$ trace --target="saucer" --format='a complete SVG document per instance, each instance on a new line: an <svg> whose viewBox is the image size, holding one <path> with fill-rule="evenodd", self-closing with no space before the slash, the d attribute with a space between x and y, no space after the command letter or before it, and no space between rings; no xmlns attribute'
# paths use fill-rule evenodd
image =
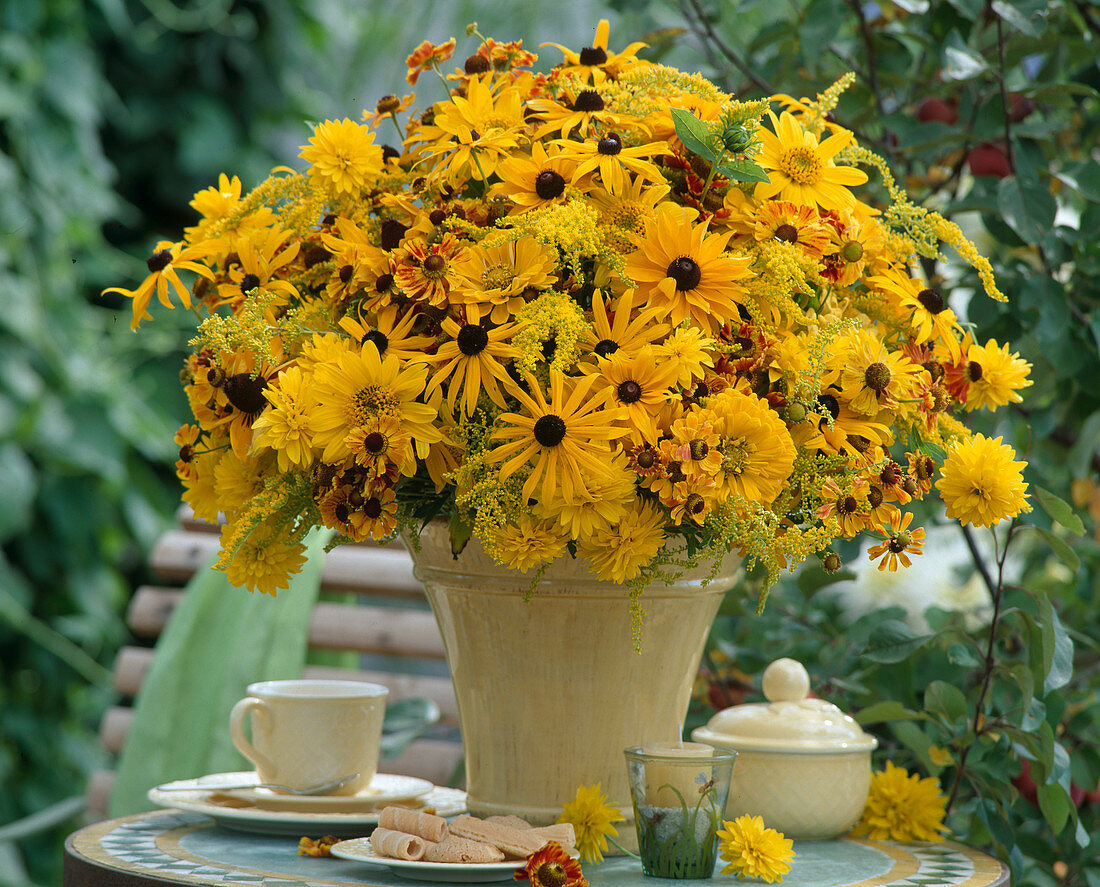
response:
<svg viewBox="0 0 1100 887"><path fill-rule="evenodd" d="M504 862L471 864L457 863L445 863L403 860L382 856L374 851L368 838L357 838L338 842L329 849L333 857L385 867L394 874L407 879L454 883L481 883L495 881L512 881L516 870L524 867L524 860L509 860Z"/></svg>
<svg viewBox="0 0 1100 887"><path fill-rule="evenodd" d="M361 812L373 810L385 805L409 801L427 794L434 786L427 780L406 776L376 773L368 787L352 795L292 795L262 788L226 789L222 794L247 801L259 809L310 812Z"/></svg>

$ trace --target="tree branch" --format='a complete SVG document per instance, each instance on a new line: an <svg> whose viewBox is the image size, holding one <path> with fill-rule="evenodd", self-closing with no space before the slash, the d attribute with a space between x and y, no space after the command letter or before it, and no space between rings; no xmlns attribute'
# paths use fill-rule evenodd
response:
<svg viewBox="0 0 1100 887"><path fill-rule="evenodd" d="M692 28L701 38L712 43L727 60L732 64L759 90L767 96L775 95L775 91L768 83L756 74L734 50L715 32L698 0L687 0L686 11L689 5L698 20L699 29Z"/></svg>

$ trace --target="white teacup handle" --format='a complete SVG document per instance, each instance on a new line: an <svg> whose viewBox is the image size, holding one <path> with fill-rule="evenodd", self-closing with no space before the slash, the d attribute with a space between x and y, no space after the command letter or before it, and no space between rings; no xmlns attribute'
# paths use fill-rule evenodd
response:
<svg viewBox="0 0 1100 887"><path fill-rule="evenodd" d="M271 774L274 770L271 761L255 748L245 735L244 726L245 721L250 713L255 712L257 717L266 720L270 719L271 715L270 709L264 701L255 697L246 697L235 704L230 715L230 734L233 743L242 754L256 765L257 770Z"/></svg>

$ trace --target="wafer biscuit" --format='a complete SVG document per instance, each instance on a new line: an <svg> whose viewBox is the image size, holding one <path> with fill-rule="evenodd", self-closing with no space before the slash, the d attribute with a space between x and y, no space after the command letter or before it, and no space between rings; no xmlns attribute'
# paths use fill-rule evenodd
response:
<svg viewBox="0 0 1100 887"><path fill-rule="evenodd" d="M461 837L451 834L438 843L428 843L423 857L424 861L446 863L490 863L503 861L506 855L498 848L488 843Z"/></svg>
<svg viewBox="0 0 1100 887"><path fill-rule="evenodd" d="M428 845L423 839L415 835L380 827L376 827L370 836L371 846L374 851L380 855L392 858L406 860L418 860L422 858Z"/></svg>
<svg viewBox="0 0 1100 887"><path fill-rule="evenodd" d="M558 823L540 827L533 827L526 831L528 835L540 837L544 843L554 841L560 844L567 852L573 849L576 843L575 829L572 823Z"/></svg>
<svg viewBox="0 0 1100 887"><path fill-rule="evenodd" d="M514 814L506 815L494 815L483 818L485 822L494 823L498 823L505 826L514 827L523 830L529 830L535 827L526 820Z"/></svg>
<svg viewBox="0 0 1100 887"><path fill-rule="evenodd" d="M448 834L447 824L444 818L431 814L391 805L383 808L379 815L379 827L415 835L429 842L441 842Z"/></svg>
<svg viewBox="0 0 1100 887"><path fill-rule="evenodd" d="M531 829L527 830L503 825L495 822L488 822L466 814L455 818L448 826L450 834L488 843L498 848L510 857L523 858L538 850L546 843L546 839L532 833L537 830Z"/></svg>

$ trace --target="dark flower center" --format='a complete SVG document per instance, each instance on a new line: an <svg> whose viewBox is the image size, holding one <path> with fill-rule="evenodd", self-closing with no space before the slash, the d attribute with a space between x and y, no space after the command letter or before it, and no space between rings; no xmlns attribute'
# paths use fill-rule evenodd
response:
<svg viewBox="0 0 1100 887"><path fill-rule="evenodd" d="M334 509L334 513L338 521L342 523L346 523L349 516L349 507L344 503L339 503Z"/></svg>
<svg viewBox="0 0 1100 887"><path fill-rule="evenodd" d="M548 861L541 864L535 872L535 883L541 887L563 887L567 880L568 876L564 867L560 862L554 861Z"/></svg>
<svg viewBox="0 0 1100 887"><path fill-rule="evenodd" d="M539 444L544 447L554 447L561 443L565 436L567 429L565 423L560 417L551 414L542 416L534 424L534 437Z"/></svg>
<svg viewBox="0 0 1100 887"><path fill-rule="evenodd" d="M376 112L381 115L394 113L400 106L400 100L395 94L386 94L377 101L376 106Z"/></svg>
<svg viewBox="0 0 1100 887"><path fill-rule="evenodd" d="M895 484L901 479L901 473L897 465L889 464L882 469L879 475L880 479L884 484L891 485Z"/></svg>
<svg viewBox="0 0 1100 887"><path fill-rule="evenodd" d="M968 364L967 373L971 382L976 382L982 379L983 373L982 365L975 361L970 361Z"/></svg>
<svg viewBox="0 0 1100 887"><path fill-rule="evenodd" d="M902 553L912 541L911 535L906 529L892 536L889 543L889 550L894 553Z"/></svg>
<svg viewBox="0 0 1100 887"><path fill-rule="evenodd" d="M635 460L637 465L643 469L647 469L652 468L656 461L656 454L650 449L645 449L637 455Z"/></svg>
<svg viewBox="0 0 1100 887"><path fill-rule="evenodd" d="M701 268L695 260L689 257L680 257L673 261L667 268L666 275L674 280L678 291L688 291L696 288L701 280Z"/></svg>
<svg viewBox="0 0 1100 887"><path fill-rule="evenodd" d="M489 341L487 333L478 324L466 324L458 332L456 340L459 351L466 356L475 356L485 349Z"/></svg>
<svg viewBox="0 0 1100 887"><path fill-rule="evenodd" d="M375 455L379 455L386 450L388 443L386 436L380 432L375 431L368 434L364 437L363 446L366 451Z"/></svg>
<svg viewBox="0 0 1100 887"><path fill-rule="evenodd" d="M590 66L596 66L601 65L607 62L607 55L606 50L600 47L584 47L579 54L579 60L581 65Z"/></svg>
<svg viewBox="0 0 1100 887"><path fill-rule="evenodd" d="M379 499L374 497L365 500L362 506L362 510L370 519L375 520L381 516L383 509L382 504Z"/></svg>
<svg viewBox="0 0 1100 887"><path fill-rule="evenodd" d="M464 66L464 70L466 74L472 75L484 73L490 70L491 66L489 59L479 54L475 54L468 57L465 61Z"/></svg>
<svg viewBox="0 0 1100 887"><path fill-rule="evenodd" d="M225 381L223 388L227 398L234 407L247 414L257 414L263 410L267 402L262 393L267 385L267 380L261 376L254 378L248 373L240 373L228 377Z"/></svg>
<svg viewBox="0 0 1100 887"><path fill-rule="evenodd" d="M691 514L696 515L702 513L705 508L705 501L701 495L697 493L691 493L688 497L685 504L685 509Z"/></svg>
<svg viewBox="0 0 1100 887"><path fill-rule="evenodd" d="M933 383L938 383L944 377L945 372L941 362L931 359L922 364L923 367L929 374Z"/></svg>
<svg viewBox="0 0 1100 887"><path fill-rule="evenodd" d="M612 340L608 339L603 339L596 344L593 350L596 355L602 357L607 357L616 352L619 348L618 344Z"/></svg>
<svg viewBox="0 0 1100 887"><path fill-rule="evenodd" d="M361 341L363 345L369 342L374 344L380 356L384 355L389 345L388 337L379 330L371 330L364 335Z"/></svg>
<svg viewBox="0 0 1100 887"><path fill-rule="evenodd" d="M877 508L883 503L883 491L878 487L873 485L869 487L868 498L869 505L873 508Z"/></svg>
<svg viewBox="0 0 1100 887"><path fill-rule="evenodd" d="M408 227L394 219L388 219L382 222L380 229L380 245L385 250L391 250L399 245Z"/></svg>
<svg viewBox="0 0 1100 887"><path fill-rule="evenodd" d="M847 496L838 503L841 511L847 514L855 513L858 509L858 501L851 495Z"/></svg>
<svg viewBox="0 0 1100 887"><path fill-rule="evenodd" d="M330 259L333 255L323 246L318 244L314 244L305 252L304 261L306 268L311 268Z"/></svg>
<svg viewBox="0 0 1100 887"><path fill-rule="evenodd" d="M394 283L394 279L392 275L388 273L380 275L376 280L375 286L376 292L383 293L389 291Z"/></svg>
<svg viewBox="0 0 1100 887"><path fill-rule="evenodd" d="M172 257L170 249L166 248L152 254L147 260L147 264L148 270L152 273L157 273L163 270L170 262Z"/></svg>
<svg viewBox="0 0 1100 887"><path fill-rule="evenodd" d="M539 198L546 200L551 200L561 195L565 188L565 180L558 172L551 170L545 170L540 172L535 181L535 191Z"/></svg>
<svg viewBox="0 0 1100 887"><path fill-rule="evenodd" d="M865 371L864 378L864 383L866 387L876 392L883 392L888 386L891 379L891 372L888 366L881 362L876 362L869 365Z"/></svg>
<svg viewBox="0 0 1100 887"><path fill-rule="evenodd" d="M702 439L692 439L689 443L689 450L692 461L700 461L706 458L709 453L709 445Z"/></svg>
<svg viewBox="0 0 1100 887"><path fill-rule="evenodd" d="M818 403L827 410L835 421L839 415L839 403L834 396L827 394L821 394L817 399Z"/></svg>
<svg viewBox="0 0 1100 887"><path fill-rule="evenodd" d="M190 445L183 445L179 451L179 460L186 463L191 462L194 456L194 448Z"/></svg>
<svg viewBox="0 0 1100 887"><path fill-rule="evenodd" d="M775 239L785 242L794 243L798 241L798 232L796 227L788 223L784 223L777 227L774 233Z"/></svg>
<svg viewBox="0 0 1100 887"><path fill-rule="evenodd" d="M634 380L628 380L621 383L617 388L617 397L620 402L628 404L637 402L642 397L642 390L640 385Z"/></svg>
<svg viewBox="0 0 1100 887"><path fill-rule="evenodd" d="M941 295L933 289L924 289L918 294L917 299L924 308L931 314L935 315L943 311L946 307L945 303Z"/></svg>
<svg viewBox="0 0 1100 887"><path fill-rule="evenodd" d="M574 111L589 112L593 112L603 110L605 106L604 99L594 90L585 90L578 94L573 104Z"/></svg>
<svg viewBox="0 0 1100 887"><path fill-rule="evenodd" d="M847 241L840 250L840 255L843 260L848 263L858 262L864 256L864 247L857 241Z"/></svg>
<svg viewBox="0 0 1100 887"><path fill-rule="evenodd" d="M828 573L835 573L841 568L842 562L839 556L833 552L829 552L825 557L822 564L823 569Z"/></svg>
<svg viewBox="0 0 1100 887"><path fill-rule="evenodd" d="M426 274L431 275L439 275L446 267L446 259L441 255L433 253L425 258L422 267Z"/></svg>
<svg viewBox="0 0 1100 887"><path fill-rule="evenodd" d="M350 264L346 264L339 269L339 278L341 282L346 284L352 278L354 271L354 267Z"/></svg>
<svg viewBox="0 0 1100 887"><path fill-rule="evenodd" d="M243 275L240 285L241 292L246 295L260 284L260 279L257 275L250 273Z"/></svg>
<svg viewBox="0 0 1100 887"><path fill-rule="evenodd" d="M620 153L622 149L622 141L620 136L615 133L611 133L599 140L597 147L598 152L603 155L616 155Z"/></svg>

